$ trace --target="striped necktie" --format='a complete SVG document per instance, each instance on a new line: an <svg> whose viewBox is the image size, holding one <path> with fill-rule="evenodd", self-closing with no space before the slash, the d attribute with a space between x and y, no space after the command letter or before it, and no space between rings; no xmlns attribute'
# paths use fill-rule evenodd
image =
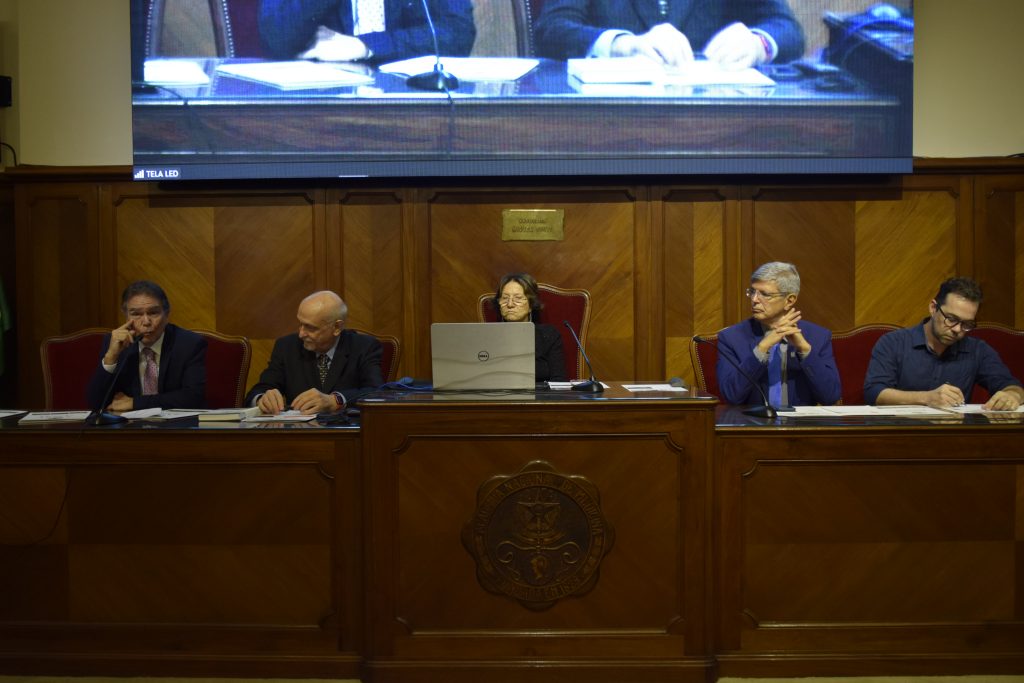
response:
<svg viewBox="0 0 1024 683"><path fill-rule="evenodd" d="M320 385L321 390L325 388L330 363L330 359L327 354L321 354L317 359L317 363Z"/></svg>
<svg viewBox="0 0 1024 683"><path fill-rule="evenodd" d="M144 360L144 364L142 380L142 393L147 396L157 394L159 368L157 363L155 351L150 347L143 347L142 352Z"/></svg>

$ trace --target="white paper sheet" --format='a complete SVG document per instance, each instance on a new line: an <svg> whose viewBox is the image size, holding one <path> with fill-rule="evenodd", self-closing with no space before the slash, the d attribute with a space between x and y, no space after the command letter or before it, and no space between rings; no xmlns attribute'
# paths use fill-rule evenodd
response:
<svg viewBox="0 0 1024 683"><path fill-rule="evenodd" d="M535 59L509 58L467 58L442 57L440 61L444 69L460 80L469 81L514 81L528 73L538 65L539 61ZM378 68L382 72L408 76L433 71L436 60L434 56L424 56L383 64Z"/></svg>

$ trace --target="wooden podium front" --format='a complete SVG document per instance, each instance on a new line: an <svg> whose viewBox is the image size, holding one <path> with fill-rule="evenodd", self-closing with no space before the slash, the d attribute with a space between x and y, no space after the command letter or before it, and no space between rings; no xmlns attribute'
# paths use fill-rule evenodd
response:
<svg viewBox="0 0 1024 683"><path fill-rule="evenodd" d="M486 396L412 393L363 406L364 519L366 523L364 673L372 681L558 681L704 681L713 667L705 623L710 592L707 560L709 467L715 402L709 399L679 399L670 394L631 394L617 385L601 396L569 392Z"/></svg>

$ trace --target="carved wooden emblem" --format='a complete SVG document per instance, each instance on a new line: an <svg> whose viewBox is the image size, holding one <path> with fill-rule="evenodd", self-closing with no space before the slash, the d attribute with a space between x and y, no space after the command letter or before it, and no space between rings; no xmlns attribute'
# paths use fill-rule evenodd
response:
<svg viewBox="0 0 1024 683"><path fill-rule="evenodd" d="M596 584L600 562L613 546L614 531L601 512L598 488L583 477L559 474L546 461L532 461L514 476L497 476L483 483L478 491L476 512L463 528L462 542L476 561L478 582L488 591L515 599L530 609L539 610L548 608L563 597L585 594Z"/></svg>

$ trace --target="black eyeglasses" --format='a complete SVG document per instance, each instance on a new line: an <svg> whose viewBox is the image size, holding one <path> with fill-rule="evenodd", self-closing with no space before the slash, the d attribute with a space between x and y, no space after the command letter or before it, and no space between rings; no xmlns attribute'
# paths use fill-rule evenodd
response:
<svg viewBox="0 0 1024 683"><path fill-rule="evenodd" d="M957 317L946 314L938 304L936 304L936 309L944 319L947 326L953 328L959 325L962 331L966 333L974 330L977 326L977 322L972 320L963 320Z"/></svg>

